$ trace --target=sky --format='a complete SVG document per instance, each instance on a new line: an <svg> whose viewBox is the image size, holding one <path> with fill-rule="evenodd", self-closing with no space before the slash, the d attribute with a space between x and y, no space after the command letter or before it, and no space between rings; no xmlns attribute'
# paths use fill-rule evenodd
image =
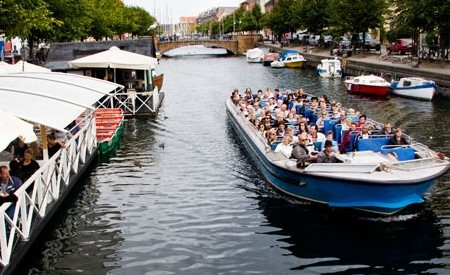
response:
<svg viewBox="0 0 450 275"><path fill-rule="evenodd" d="M144 8L162 24L179 23L179 18L185 16L198 16L199 13L216 7L238 7L243 0L123 0L123 3L128 6L136 6Z"/></svg>

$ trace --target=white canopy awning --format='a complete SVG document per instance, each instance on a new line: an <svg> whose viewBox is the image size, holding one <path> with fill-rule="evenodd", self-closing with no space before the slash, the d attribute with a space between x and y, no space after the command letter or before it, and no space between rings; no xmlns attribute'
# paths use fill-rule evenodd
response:
<svg viewBox="0 0 450 275"><path fill-rule="evenodd" d="M154 68L157 66L158 62L156 58L151 57L126 51L122 50L114 46L109 49L105 51L73 60L68 62L71 68L111 68L124 69L145 70L149 70Z"/></svg>
<svg viewBox="0 0 450 275"><path fill-rule="evenodd" d="M18 118L4 111L0 110L0 151L4 150L12 141L19 137L26 143L30 143L37 140L37 138L33 130L33 125Z"/></svg>
<svg viewBox="0 0 450 275"><path fill-rule="evenodd" d="M92 108L94 104L104 96L110 96L113 91L124 88L118 84L94 78L71 74L48 72L36 73L24 72L22 73L8 74L0 75L0 91L3 110L25 120L41 124L52 128L61 131L87 109Z"/></svg>
<svg viewBox="0 0 450 275"><path fill-rule="evenodd" d="M1 62L0 65L0 73L7 73L28 72L50 72L51 70L47 68L40 66L24 61L21 60L16 63L12 65L8 64L9 63Z"/></svg>

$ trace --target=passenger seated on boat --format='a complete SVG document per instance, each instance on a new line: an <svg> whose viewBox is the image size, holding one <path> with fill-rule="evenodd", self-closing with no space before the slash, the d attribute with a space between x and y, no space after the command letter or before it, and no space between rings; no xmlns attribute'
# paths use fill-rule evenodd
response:
<svg viewBox="0 0 450 275"><path fill-rule="evenodd" d="M366 123L366 115L363 114L359 116L359 120L357 124L357 130L362 130L362 126Z"/></svg>
<svg viewBox="0 0 450 275"><path fill-rule="evenodd" d="M240 110L243 114L243 115L247 117L248 116L248 112L247 105L244 103L243 102L240 106Z"/></svg>
<svg viewBox="0 0 450 275"><path fill-rule="evenodd" d="M8 167L2 165L0 168L0 205L7 202L15 203L18 199L16 195L14 194L17 189L22 185L22 181L17 177L10 175ZM16 206L12 205L6 211L7 215L12 218Z"/></svg>
<svg viewBox="0 0 450 275"><path fill-rule="evenodd" d="M339 160L338 160L335 155L336 154L334 150L333 151L333 146L332 141L328 140L325 141L325 146L324 150L319 153L317 157L317 163L334 163L343 162Z"/></svg>
<svg viewBox="0 0 450 275"><path fill-rule="evenodd" d="M279 123L277 129L276 134L277 132L277 138L283 138L285 136L286 132L286 126L284 122L280 122L282 123Z"/></svg>
<svg viewBox="0 0 450 275"><path fill-rule="evenodd" d="M232 102L236 105L238 105L239 100L241 99L238 89L234 89L232 93L231 98Z"/></svg>
<svg viewBox="0 0 450 275"><path fill-rule="evenodd" d="M343 135L341 144L339 148L339 152L342 154L346 152L351 146L351 133L358 133L356 127L356 123L352 121L350 129L344 132L343 130ZM357 135L355 134L354 134L355 136Z"/></svg>
<svg viewBox="0 0 450 275"><path fill-rule="evenodd" d="M272 126L276 128L277 127L281 124L286 124L286 122L282 113L278 112L276 114L276 119L272 124Z"/></svg>
<svg viewBox="0 0 450 275"><path fill-rule="evenodd" d="M302 133L298 135L298 143L293 146L291 157L292 158L297 160L297 167L304 167L306 163L316 162L317 160L317 155L310 155L309 150L305 147L308 142L308 137L306 133Z"/></svg>
<svg viewBox="0 0 450 275"><path fill-rule="evenodd" d="M366 124L365 123L362 127L360 136L361 136L362 139L368 139L371 134L371 132L369 130L370 126Z"/></svg>
<svg viewBox="0 0 450 275"><path fill-rule="evenodd" d="M298 130L297 135L302 133L306 133L309 134L309 130L308 125L304 118L302 118L298 124Z"/></svg>
<svg viewBox="0 0 450 275"><path fill-rule="evenodd" d="M406 139L402 136L402 132L401 128L397 128L395 131L394 135L389 141L389 145L405 145L409 144Z"/></svg>
<svg viewBox="0 0 450 275"><path fill-rule="evenodd" d="M244 99L245 103L249 105L253 104L253 97L251 88L247 87L249 88L246 88L243 99Z"/></svg>
<svg viewBox="0 0 450 275"><path fill-rule="evenodd" d="M314 124L310 126L309 131L309 135L312 142L319 141L325 142L326 138L324 134L319 132L318 126L315 124Z"/></svg>
<svg viewBox="0 0 450 275"><path fill-rule="evenodd" d="M265 128L265 125L260 123L259 123L258 127L258 131L264 136L265 136L265 130L266 132Z"/></svg>
<svg viewBox="0 0 450 275"><path fill-rule="evenodd" d="M297 121L295 113L289 112L288 115L285 120L286 120L288 125L295 125Z"/></svg>
<svg viewBox="0 0 450 275"><path fill-rule="evenodd" d="M346 131L351 129L352 121L352 119L348 118L346 118L345 121L346 122L342 124L341 122L341 125L342 129L340 130L345 131ZM356 127L356 124L355 125Z"/></svg>
<svg viewBox="0 0 450 275"><path fill-rule="evenodd" d="M255 101L252 106L253 106L254 112L257 117L260 117L261 110L260 106L260 102L259 101Z"/></svg>
<svg viewBox="0 0 450 275"><path fill-rule="evenodd" d="M294 127L291 126L286 129L286 134L289 135L289 136L291 140L291 144L294 144L298 142L298 138L296 134L295 136L295 131Z"/></svg>
<svg viewBox="0 0 450 275"><path fill-rule="evenodd" d="M346 112L343 110L341 110L339 114L339 122L338 120L337 124L342 124L340 125L346 124L347 119Z"/></svg>
<svg viewBox="0 0 450 275"><path fill-rule="evenodd" d="M272 112L273 112L276 106L276 102L274 97L272 97L274 96L270 97L266 105L267 106L269 107L271 113Z"/></svg>
<svg viewBox="0 0 450 275"><path fill-rule="evenodd" d="M272 128L272 129L267 130L266 132L268 145L272 147L272 145L278 144L277 143L277 138L275 129Z"/></svg>
<svg viewBox="0 0 450 275"><path fill-rule="evenodd" d="M289 135L285 135L283 138L282 142L277 145L274 151L276 152L280 152L288 158L291 156L293 147L291 145L291 138Z"/></svg>
<svg viewBox="0 0 450 275"><path fill-rule="evenodd" d="M333 138L334 134L333 131L328 131L325 136L326 137L325 144L328 140L329 141L332 143L332 148L334 152L338 152L339 151L338 147L338 143Z"/></svg>
<svg viewBox="0 0 450 275"><path fill-rule="evenodd" d="M392 126L390 122L388 121L387 120L384 124L384 127L381 129L380 134L385 135L393 135L394 133L393 129L392 131Z"/></svg>
<svg viewBox="0 0 450 275"><path fill-rule="evenodd" d="M316 125L318 126L319 130L319 131L323 133L324 126L325 122L325 120L329 120L328 114L327 111L323 111L323 109L320 113L320 115L316 121Z"/></svg>
<svg viewBox="0 0 450 275"><path fill-rule="evenodd" d="M349 108L347 114L347 118L350 118L352 121L357 122L355 121L359 120L359 118L354 109L353 108Z"/></svg>

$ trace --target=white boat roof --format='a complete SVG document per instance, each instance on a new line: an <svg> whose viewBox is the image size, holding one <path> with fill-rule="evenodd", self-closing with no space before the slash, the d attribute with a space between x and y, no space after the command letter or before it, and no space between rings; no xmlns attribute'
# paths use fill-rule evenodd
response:
<svg viewBox="0 0 450 275"><path fill-rule="evenodd" d="M73 60L68 62L70 68L114 68L121 69L144 70L149 70L155 68L159 61L155 58L119 49L118 47L114 46L108 50Z"/></svg>
<svg viewBox="0 0 450 275"><path fill-rule="evenodd" d="M63 129L87 109L93 108L93 105L104 96L110 96L112 91L113 92L124 87L115 83L89 77L73 74L50 72L22 72L24 73L0 74L0 91L2 102L1 109L22 119L47 126L60 131L66 131Z"/></svg>

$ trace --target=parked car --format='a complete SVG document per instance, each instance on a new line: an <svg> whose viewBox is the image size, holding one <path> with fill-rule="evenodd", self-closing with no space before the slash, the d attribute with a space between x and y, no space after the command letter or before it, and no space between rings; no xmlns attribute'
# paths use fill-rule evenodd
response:
<svg viewBox="0 0 450 275"><path fill-rule="evenodd" d="M401 39L396 39L396 41L389 45L388 44L387 50L388 54L397 53L401 55L408 53L411 53L411 51L413 47L413 42L412 38L399 38Z"/></svg>
<svg viewBox="0 0 450 275"><path fill-rule="evenodd" d="M350 47L351 43L351 41L347 38L344 36L340 36L337 41L337 43L343 47Z"/></svg>
<svg viewBox="0 0 450 275"><path fill-rule="evenodd" d="M377 40L372 38L371 34L367 33L365 33L365 37L363 37L363 33L356 33L352 35L351 43L353 48L362 48L366 50L375 49L376 51L380 51L381 50L381 46L380 41Z"/></svg>
<svg viewBox="0 0 450 275"><path fill-rule="evenodd" d="M331 35L326 35L323 37L324 41L324 46L328 48L328 47L332 46L333 42L333 36Z"/></svg>
<svg viewBox="0 0 450 275"><path fill-rule="evenodd" d="M310 35L308 40L308 44L312 46L317 46L319 43L320 35Z"/></svg>

